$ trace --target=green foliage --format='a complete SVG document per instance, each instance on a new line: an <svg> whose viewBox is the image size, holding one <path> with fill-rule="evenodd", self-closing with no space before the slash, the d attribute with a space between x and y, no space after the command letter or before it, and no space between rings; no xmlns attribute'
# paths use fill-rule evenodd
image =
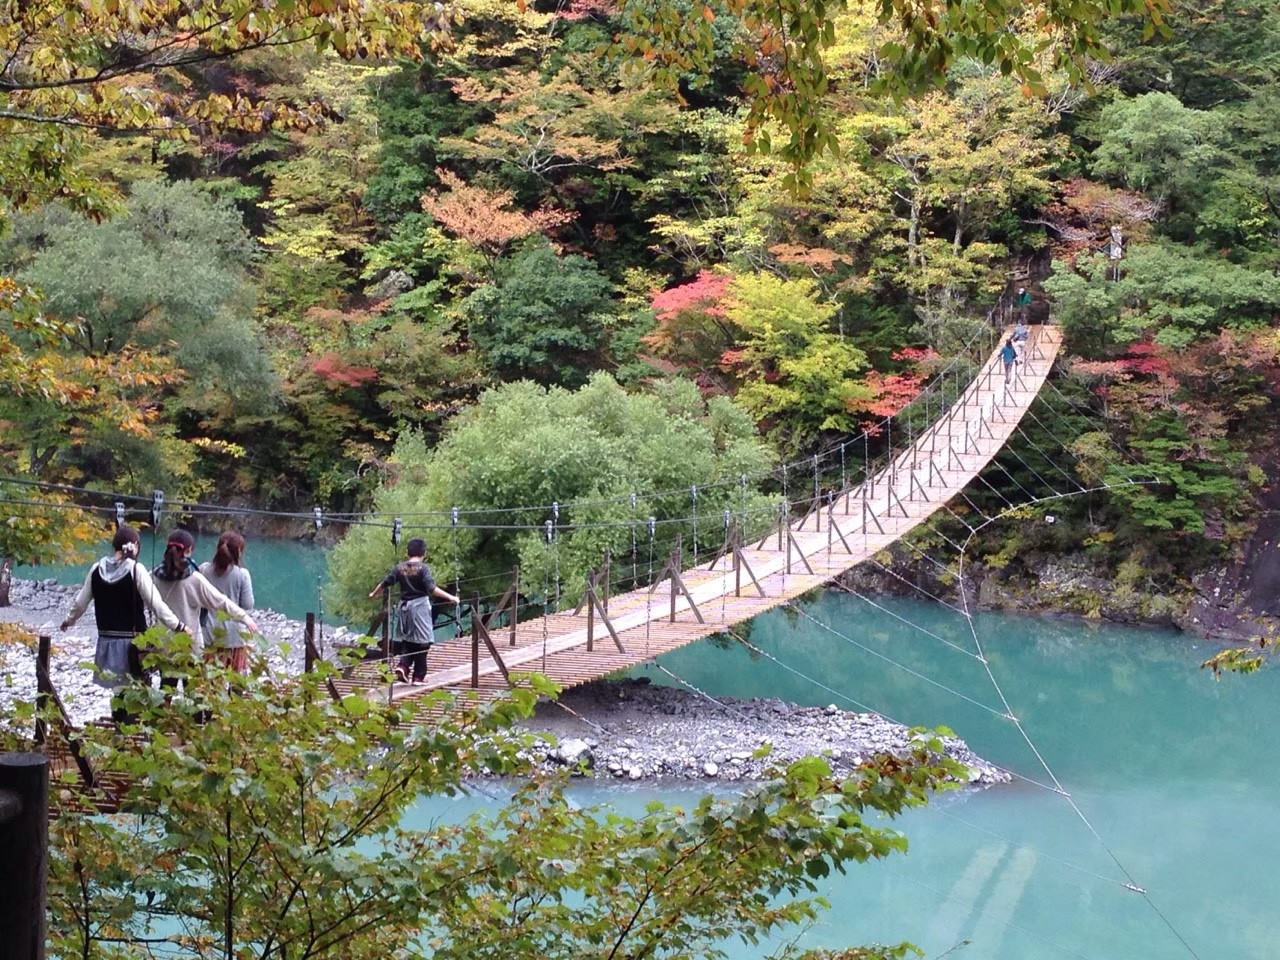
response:
<svg viewBox="0 0 1280 960"><path fill-rule="evenodd" d="M633 536L637 537L639 575L644 575L650 555L661 566L677 534L683 534L687 557L694 545L692 485L698 485L699 550L716 549L723 538L722 512L729 509L753 530L777 516L772 500L738 485L740 474L758 475L770 464L769 452L756 437L751 422L725 398L702 399L691 383L666 383L650 394L627 394L606 374L597 373L576 393L520 381L484 392L476 406L457 417L437 446L429 451L418 436L402 433L392 460L394 479L376 492L373 505L382 516L404 516L406 538L422 525L439 579L509 574L511 566L520 565L522 589L531 595L576 598L584 591L585 570L599 566L606 547L613 551L616 575L631 564ZM335 550L331 560L335 607L351 618L370 613L372 578L398 559L383 529L355 528ZM552 518L552 502L561 504L555 542L547 544L543 524ZM455 531L431 529L449 523L451 507L460 507L462 525ZM525 529L475 531L466 525L494 523ZM660 521L651 548L646 523L650 515ZM519 505L529 510L504 512ZM634 509L628 497L638 494Z"/></svg>
<svg viewBox="0 0 1280 960"><path fill-rule="evenodd" d="M1215 252L1162 242L1130 247L1119 282L1107 280L1108 261L1099 255L1083 263L1082 273L1057 269L1044 288L1054 297L1059 320L1078 346L1094 356L1111 344L1125 344L1148 338L1178 350L1227 328L1242 329L1266 324L1280 306L1280 281L1270 271L1232 263Z"/></svg>
<svg viewBox="0 0 1280 960"><path fill-rule="evenodd" d="M1099 145L1092 155L1091 166L1095 173L1165 200L1176 206L1186 204L1196 197L1223 159L1221 146L1225 133L1219 114L1187 108L1175 97L1166 93L1150 93L1131 99L1118 99L1103 109L1096 125Z"/></svg>
<svg viewBox="0 0 1280 960"><path fill-rule="evenodd" d="M1118 20L1107 27L1117 35L1117 60L1121 70L1121 82L1126 90L1162 90L1172 93L1186 106L1204 111L1221 104L1245 100L1280 73L1280 12L1270 0L1172 0L1166 19L1168 33L1148 43L1141 42L1142 25L1134 21Z"/></svg>
<svg viewBox="0 0 1280 960"><path fill-rule="evenodd" d="M1133 522L1144 528L1196 535L1205 533L1206 511L1238 508L1242 499L1242 486L1233 473L1242 463L1244 455L1232 451L1224 439L1215 442L1193 441L1184 422L1169 413L1148 418L1139 435L1131 439L1131 446L1142 462L1136 465L1118 465L1107 479L1117 483L1137 477L1150 477L1154 484L1119 487L1113 494L1129 507Z"/></svg>
<svg viewBox="0 0 1280 960"><path fill-rule="evenodd" d="M496 375L505 380L530 379L544 385L581 386L599 361L606 327L614 313L610 284L591 261L577 255L560 256L547 242L534 240L498 263L495 282L480 287L463 302L469 334Z"/></svg>
<svg viewBox="0 0 1280 960"><path fill-rule="evenodd" d="M412 723L412 709L349 695L335 702L324 687L339 671L322 660L310 676L273 679L259 657L246 677L228 673L153 630L147 662L187 676L185 695L172 698L136 683L122 691L131 739L95 725L80 732L81 746L100 778L122 789L121 814L104 818L69 805L50 828L49 933L53 955L104 958L163 953L180 958L238 957L376 960L417 956L426 949L439 958L578 957L601 952L677 960L724 957L726 941L757 943L818 919L825 904L816 883L834 871L906 850L906 839L883 822L955 783L965 770L943 754L939 735L916 730L905 756L870 756L851 778L838 781L821 758L806 758L774 771L774 780L719 798L704 796L687 809L654 802L637 818L573 802L565 778L537 777L522 759L531 739L510 730L553 687L541 678L482 709L462 704L426 725ZM409 826L405 816L421 799L458 796L470 779L494 774L530 776L484 815ZM35 710L24 703L0 727L4 748L13 750ZM52 792L60 806L72 796L74 772ZM850 953L854 956L903 956L903 946Z"/></svg>
<svg viewBox="0 0 1280 960"><path fill-rule="evenodd" d="M221 390L249 401L261 397L271 380L250 318L254 293L247 273L255 251L237 212L229 203L212 200L197 184L138 182L119 216L95 223L56 205L17 218L0 254L0 261L21 280L44 291L47 311L80 325L74 344L87 355L112 354L128 348L154 349L172 356L185 371L192 404L204 394Z"/></svg>
<svg viewBox="0 0 1280 960"><path fill-rule="evenodd" d="M851 433L855 430L860 402L870 399L872 392L853 376L866 368L866 356L842 337L828 330L836 309L819 302L817 284L811 280L783 280L769 273L734 277L724 310L726 318L741 332L735 348L725 354L723 362L743 380L735 401L772 430L789 450L800 449L825 431Z"/></svg>

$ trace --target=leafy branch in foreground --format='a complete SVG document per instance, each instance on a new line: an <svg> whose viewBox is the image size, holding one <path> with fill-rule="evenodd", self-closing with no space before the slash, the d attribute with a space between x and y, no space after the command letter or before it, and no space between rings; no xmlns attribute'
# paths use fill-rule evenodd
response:
<svg viewBox="0 0 1280 960"><path fill-rule="evenodd" d="M259 666L248 676L229 674L180 649L170 636L146 660L187 676L186 694L166 702L163 691L135 684L123 698L137 720L120 732L92 727L83 732L83 749L101 778L125 784L121 814L89 815L78 809L69 777L53 787L60 814L52 824L50 858L51 956L94 958L136 957L160 950L173 957L272 960L434 958L719 957L730 938L755 942L815 918L824 905L815 884L832 871L905 849L906 839L869 819L922 803L962 773L931 734L918 734L908 757L874 756L850 780L835 780L825 760L810 757L777 771L775 779L744 792L700 799L689 809L653 802L638 818L577 804L564 778L540 778L527 767L530 737L512 733L511 724L531 712L537 693L555 692L543 679L486 708L462 708L427 726L411 723L411 710L351 695L334 702L325 687L335 668L327 664L301 678L274 679ZM481 816L424 821L413 811L423 798L459 796L476 777L498 773L528 777ZM28 704L4 726L10 741L35 712ZM906 945L842 955L902 957Z"/></svg>

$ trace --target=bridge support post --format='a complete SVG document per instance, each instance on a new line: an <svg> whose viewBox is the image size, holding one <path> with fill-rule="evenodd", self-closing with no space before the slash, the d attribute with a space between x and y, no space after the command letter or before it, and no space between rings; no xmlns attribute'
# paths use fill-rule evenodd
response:
<svg viewBox="0 0 1280 960"><path fill-rule="evenodd" d="M304 635L304 671L310 673L314 671L316 663L322 659L322 654L316 642L316 617L314 612L306 612ZM342 697L331 677L326 677L326 687L331 699L336 702L341 701Z"/></svg>
<svg viewBox="0 0 1280 960"><path fill-rule="evenodd" d="M740 538L738 542L734 547L735 563L735 596L741 596L741 574L744 569L758 592L759 596L763 598L767 595L751 568L742 549L742 543Z"/></svg>
<svg viewBox="0 0 1280 960"><path fill-rule="evenodd" d="M683 581L681 574L681 537L677 535L676 546L668 560L653 581L649 589L650 598L664 579L670 578L670 603L669 622L675 623L676 613L677 595L683 595L699 623L706 623L693 598Z"/></svg>
<svg viewBox="0 0 1280 960"><path fill-rule="evenodd" d="M593 652L595 617L597 613L620 653L627 654L626 649L612 624L602 601L596 589L596 585L599 581L600 572L588 572L586 601L588 622L587 629L587 652Z"/></svg>
<svg viewBox="0 0 1280 960"><path fill-rule="evenodd" d="M479 644L482 640L508 687L513 687L509 672L489 632L484 618L480 612L479 593L473 593L471 603L473 666L471 687L476 688L479 684L478 668L479 664Z"/></svg>
<svg viewBox="0 0 1280 960"><path fill-rule="evenodd" d="M48 858L48 812L49 770L47 757L39 753L0 753L0 871L10 892L0 899L0 957L4 960L44 960L46 933L46 881Z"/></svg>
<svg viewBox="0 0 1280 960"><path fill-rule="evenodd" d="M471 628L471 662L472 668L470 686L474 689L479 687L479 671L480 623L477 613L479 602L478 594L473 593L472 600L472 608L473 612Z"/></svg>
<svg viewBox="0 0 1280 960"><path fill-rule="evenodd" d="M828 515L829 531L833 531L844 547L847 553L851 554L854 552L848 542L845 536L836 523L834 517L834 508ZM829 553L832 548L829 543Z"/></svg>
<svg viewBox="0 0 1280 960"><path fill-rule="evenodd" d="M305 616L304 635L304 672L309 673L314 672L315 662L318 658L318 651L315 644L316 622L316 616L314 612L308 611Z"/></svg>
<svg viewBox="0 0 1280 960"><path fill-rule="evenodd" d="M56 710L58 725L78 769L84 788L92 790L97 784L95 775L89 760L82 753L79 739L75 735L68 713L52 682L50 670L51 637L46 636L39 636L36 668L37 690L37 704L42 714L49 710ZM48 735L47 723L40 719L36 730L37 742L44 743Z"/></svg>
<svg viewBox="0 0 1280 960"><path fill-rule="evenodd" d="M509 646L515 647L517 642L517 630L519 614L519 566L517 565L512 568L511 600L509 622Z"/></svg>
<svg viewBox="0 0 1280 960"><path fill-rule="evenodd" d="M594 619L595 609L592 593L596 572L592 570L587 570L586 589L582 602L579 606L579 611L585 604L587 612L587 642L586 647L588 652L593 652Z"/></svg>

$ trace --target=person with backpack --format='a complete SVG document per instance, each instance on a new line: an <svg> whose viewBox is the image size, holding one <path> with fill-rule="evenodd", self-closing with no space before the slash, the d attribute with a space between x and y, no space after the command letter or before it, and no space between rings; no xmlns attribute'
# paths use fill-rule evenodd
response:
<svg viewBox="0 0 1280 960"><path fill-rule="evenodd" d="M1017 352L1013 344L1012 338L1006 342L1000 352L1000 358L1004 365L1005 379L1006 386L1010 382L1014 365L1017 360Z"/></svg>
<svg viewBox="0 0 1280 960"><path fill-rule="evenodd" d="M245 611L253 610L255 603L252 581L249 571L242 565L245 543L243 536L233 531L226 531L219 538L213 560L200 565L199 571L212 586ZM247 673L249 649L247 639L239 624L231 620L218 625L215 610L204 607L201 612L201 629L206 659L216 659L237 673Z"/></svg>
<svg viewBox="0 0 1280 960"><path fill-rule="evenodd" d="M1018 362L1022 362L1024 358L1027 341L1029 337L1029 329L1023 319L1019 318L1015 324L1012 333L1011 340L1015 350Z"/></svg>
<svg viewBox="0 0 1280 960"><path fill-rule="evenodd" d="M432 612L432 597L451 603L458 604L460 599L437 586L430 568L425 561L426 547L425 540L416 536L407 542L407 560L395 565L367 596L374 599L386 589L398 584L400 588L400 600L398 608L399 635L405 646L405 653L396 666L394 671L397 681L419 684L426 678L428 653L434 642L434 626Z"/></svg>
<svg viewBox="0 0 1280 960"><path fill-rule="evenodd" d="M113 553L94 563L60 628L65 631L78 621L92 601L98 634L94 657L95 682L110 689L119 689L130 679L146 681L150 677L142 662L142 653L133 639L148 629L145 611L150 608L157 621L176 632L187 632L188 626L164 601L146 568L137 562L140 540L137 530L127 525L120 525L112 540ZM118 722L127 719L127 713L117 699L112 699L112 718Z"/></svg>

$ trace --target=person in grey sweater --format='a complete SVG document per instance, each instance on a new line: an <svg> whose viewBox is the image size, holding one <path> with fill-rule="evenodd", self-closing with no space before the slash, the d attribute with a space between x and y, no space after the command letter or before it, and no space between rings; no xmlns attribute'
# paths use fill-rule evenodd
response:
<svg viewBox="0 0 1280 960"><path fill-rule="evenodd" d="M255 605L251 573L241 564L246 544L244 538L234 531L227 531L220 536L213 560L200 564L199 571L210 584L243 610L252 610ZM230 620L219 624L215 610L206 608L201 611L201 626L206 658L217 659L234 671L241 673L247 672L249 648L246 635L238 623Z"/></svg>
<svg viewBox="0 0 1280 960"><path fill-rule="evenodd" d="M176 529L169 536L162 564L153 569L153 575L159 595L183 622L193 626L199 623L201 609L219 610L243 624L253 633L259 632L257 625L249 614L212 585L197 569L191 558L195 545L194 537L186 530ZM178 678L162 676L162 686L175 686ZM198 643L203 639L197 629L193 638Z"/></svg>

